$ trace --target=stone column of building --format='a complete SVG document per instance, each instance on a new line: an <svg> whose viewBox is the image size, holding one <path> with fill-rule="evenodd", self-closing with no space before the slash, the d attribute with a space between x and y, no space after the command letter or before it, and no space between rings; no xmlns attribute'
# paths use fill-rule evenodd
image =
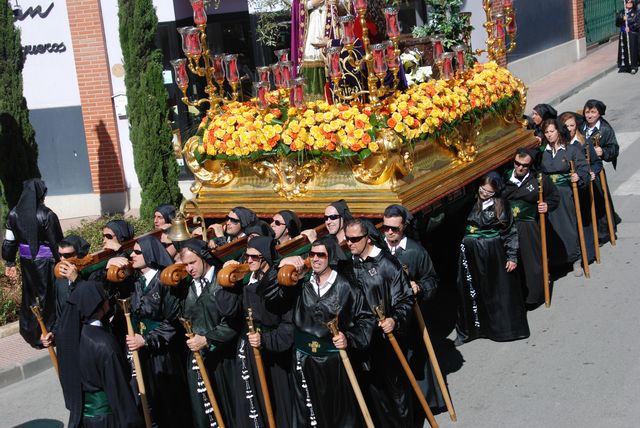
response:
<svg viewBox="0 0 640 428"><path fill-rule="evenodd" d="M68 14L75 59L85 133L92 180L93 192L100 194L116 193L126 191L115 112L113 108L111 82L101 9L100 0L74 0L67 2Z"/></svg>

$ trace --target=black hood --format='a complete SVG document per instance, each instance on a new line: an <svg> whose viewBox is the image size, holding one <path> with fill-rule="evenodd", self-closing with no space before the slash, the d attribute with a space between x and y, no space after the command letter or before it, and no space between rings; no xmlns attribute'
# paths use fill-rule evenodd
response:
<svg viewBox="0 0 640 428"><path fill-rule="evenodd" d="M59 242L58 246L65 247L73 247L76 254L76 257L81 258L85 257L89 253L90 249L90 244L84 239L76 235L69 235Z"/></svg>
<svg viewBox="0 0 640 428"><path fill-rule="evenodd" d="M167 251L160 241L155 236L147 235L138 239L137 242L141 249L146 265L153 269L160 270L174 263Z"/></svg>
<svg viewBox="0 0 640 428"><path fill-rule="evenodd" d="M248 226L256 222L257 218L256 214L251 210L247 208L239 206L232 209L232 210L238 217L240 221L241 226L243 230Z"/></svg>
<svg viewBox="0 0 640 428"><path fill-rule="evenodd" d="M134 238L134 229L132 225L127 222L123 220L112 220L107 223L104 227L112 230L120 243L123 243L130 240Z"/></svg>
<svg viewBox="0 0 640 428"><path fill-rule="evenodd" d="M301 222L297 215L293 211L289 210L282 210L277 213L282 216L287 228L290 237L293 238L299 235L301 230Z"/></svg>
<svg viewBox="0 0 640 428"><path fill-rule="evenodd" d="M18 227L25 235L26 241L29 246L32 258L37 255L39 247L38 232L39 228L36 214L38 206L43 204L44 198L47 192L47 188L45 184L41 179L36 178L23 181L23 189L19 201L14 209L17 215L16 219ZM56 243L50 243L52 246Z"/></svg>
<svg viewBox="0 0 640 428"><path fill-rule="evenodd" d="M252 234L256 234L260 236L266 236L274 238L274 232L271 228L269 224L262 220L257 220L256 222L250 225L244 229L244 233L248 236Z"/></svg>
<svg viewBox="0 0 640 428"><path fill-rule="evenodd" d="M350 211L346 201L343 199L330 203L329 205L334 207L342 218L344 223L345 222L349 220L354 218Z"/></svg>
<svg viewBox="0 0 640 428"><path fill-rule="evenodd" d="M556 119L557 117L557 112L551 105L547 104L537 104L532 110L536 111L543 121L547 119Z"/></svg>
<svg viewBox="0 0 640 428"><path fill-rule="evenodd" d="M278 257L277 253L275 249L275 242L272 237L259 236L250 240L247 245L247 248L252 248L260 252L260 253L269 266L273 267L274 262Z"/></svg>
<svg viewBox="0 0 640 428"><path fill-rule="evenodd" d="M206 262L208 265L216 267L217 270L222 266L222 262L219 258L212 254L208 247L207 243L199 239L191 239L180 242L180 250L187 248Z"/></svg>
<svg viewBox="0 0 640 428"><path fill-rule="evenodd" d="M328 259L329 265L335 269L340 261L348 260L348 258L340 246L336 239L334 235L325 235L325 236L317 240L312 244L312 248L320 245L324 245L327 250L328 254Z"/></svg>
<svg viewBox="0 0 640 428"><path fill-rule="evenodd" d="M157 207L154 212L159 212L162 216L164 219L166 223L170 224L173 219L174 219L176 214L176 210L174 206L169 204L162 204Z"/></svg>

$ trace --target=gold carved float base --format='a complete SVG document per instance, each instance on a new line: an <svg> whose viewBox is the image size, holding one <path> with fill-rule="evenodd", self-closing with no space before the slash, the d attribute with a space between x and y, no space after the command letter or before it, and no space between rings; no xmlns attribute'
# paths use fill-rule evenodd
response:
<svg viewBox="0 0 640 428"><path fill-rule="evenodd" d="M303 217L321 217L328 203L341 199L347 200L352 211L359 215L379 216L389 204L400 203L415 213L511 159L517 148L536 144L532 132L521 128L513 116L509 124L502 118L487 115L479 124L463 124L450 136L418 143L413 147L402 146L393 141L385 142L386 147L381 154L375 153L363 161L354 163L339 163L329 158L313 161L308 159L304 162L274 159L252 162L233 162L233 166L224 165L223 169L234 172L224 177L224 184L197 180L192 187L198 204L207 217L223 217L231 208L240 205L250 208L260 216L267 216L283 209L291 209ZM215 172L220 172L219 164Z"/></svg>

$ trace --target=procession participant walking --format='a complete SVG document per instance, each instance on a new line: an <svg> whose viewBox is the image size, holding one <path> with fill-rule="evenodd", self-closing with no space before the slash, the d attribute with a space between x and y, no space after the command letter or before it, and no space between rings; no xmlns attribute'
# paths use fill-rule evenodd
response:
<svg viewBox="0 0 640 428"><path fill-rule="evenodd" d="M457 282L459 297L456 346L478 338L488 338L495 341L508 341L526 338L530 334L519 280L516 272L518 256L518 235L509 204L506 200L501 197L502 181L497 173L493 172L486 175L480 180L477 199L467 218L466 233L461 243Z"/></svg>
<svg viewBox="0 0 640 428"><path fill-rule="evenodd" d="M136 271L137 277L131 297L131 311L135 336L126 336L126 344L130 352L138 351L143 369L142 377L145 383L154 427L174 427L190 423L190 410L187 392L184 365L186 351L180 333L183 332L178 319L181 309L180 286L170 288L161 284L159 279L161 270L174 262L158 239L152 236L143 236L136 241L131 256L132 266Z"/></svg>
<svg viewBox="0 0 640 428"><path fill-rule="evenodd" d="M525 292L525 304L529 307L534 307L544 303L544 285L542 261L541 256L542 252L539 220L539 213L547 213L554 210L558 206L560 197L558 191L552 181L546 175L542 175L543 192L545 201L539 204L539 180L533 165L534 154L532 149L519 148L516 153L513 162L513 169L506 172L505 189L502 196L509 201L518 236L519 248L518 266L521 272L520 278L523 283Z"/></svg>
<svg viewBox="0 0 640 428"><path fill-rule="evenodd" d="M82 281L69 296L67 307L60 322L57 347L60 358L60 378L66 406L70 413L68 426L72 428L113 427L133 428L143 426L129 382L130 372L125 357L112 334L105 328L104 319L109 310L109 300L101 284L95 281Z"/></svg>
<svg viewBox="0 0 640 428"><path fill-rule="evenodd" d="M167 225L171 226L171 221L175 218L176 214L176 210L174 206L169 204L161 204L155 209L154 214L154 226L155 230L162 230Z"/></svg>
<svg viewBox="0 0 640 428"><path fill-rule="evenodd" d="M216 273L223 263L210 253L207 243L201 240L190 239L181 244L180 256L191 278L188 293L184 302L183 317L191 321L194 336L185 341L190 352L200 352L204 360L207 371L212 381L215 395L220 406L225 426L234 428L235 388L241 387L236 383L237 376L235 372L234 355L238 334L239 324L227 316L234 308L221 306L219 297L223 288L217 284ZM194 359L190 356L187 361L187 378L194 426L198 428L210 427L215 421L211 404L208 399L204 385Z"/></svg>
<svg viewBox="0 0 640 428"><path fill-rule="evenodd" d="M44 181L37 179L29 179L24 182L21 196L17 204L8 214L4 241L2 247L2 257L5 261L6 268L5 273L9 278L17 279L16 257L19 252L22 278L22 295L19 324L21 336L34 348L42 348L40 327L30 307L39 302L45 325L49 331L55 319L54 265L59 260L57 244L63 236L57 215L43 204L47 191Z"/></svg>
<svg viewBox="0 0 640 428"><path fill-rule="evenodd" d="M237 293L238 299L231 298L231 302L237 302L233 316L244 324L243 333L239 337L236 355L235 385L236 385L235 416L238 427L267 427L267 410L261 384L259 380L256 359L251 347L259 349L263 366L275 421L277 427L289 427L294 426L291 419L293 410L290 379L291 373L291 350L293 343L292 302L288 300L273 301L265 300L265 289L277 287L277 256L274 240L270 237L256 236L247 243L245 258L251 272L248 283L238 285L233 289L225 289L221 294L226 307L233 305L226 302L226 297ZM246 318L250 315L256 331L252 333L246 329Z"/></svg>
<svg viewBox="0 0 640 428"><path fill-rule="evenodd" d="M540 170L550 178L557 187L560 197L559 206L548 215L549 225L549 262L551 266L561 267L568 264L572 264L574 276L583 276L583 271L580 258L581 254L577 226L577 220L574 200L572 194L571 183L577 183L578 187L584 187L589 177L588 169L583 151L574 146L569 144L569 135L565 127L556 120L548 120L542 125L545 133L544 148ZM570 161L575 163L576 172L571 173Z"/></svg>
<svg viewBox="0 0 640 428"><path fill-rule="evenodd" d="M399 260L408 276L412 290L422 314L428 312L428 302L432 301L437 291L439 281L429 254L423 246L408 235L414 229L413 216L404 206L393 204L386 208L383 215L383 225L382 230L385 235L385 241L391 254ZM412 331L409 335L408 346L409 362L431 408L439 409L445 407L445 401L436 380L432 365L428 360L424 342L418 323L412 323ZM415 412L415 416L419 422L424 423L424 416L419 412Z"/></svg>
<svg viewBox="0 0 640 428"><path fill-rule="evenodd" d="M617 159L619 152L619 145L614 130L604 117L606 110L606 106L602 101L591 99L586 102L584 108L583 113L585 118L584 133L587 140L594 146L596 154L605 162L610 162L615 170L617 163ZM606 173L603 168L600 173L596 175L594 183L594 194L596 209L596 214L598 221L598 229L599 241L601 245L610 241L610 236L605 204L605 194L606 194L612 218L611 218L614 234L617 229L617 225L621 220L614 208L610 190L606 182Z"/></svg>
<svg viewBox="0 0 640 428"><path fill-rule="evenodd" d="M399 261L392 256L386 248L386 244L373 225L366 220L352 219L346 222L345 237L354 261L354 272L357 284L365 294L367 305L372 308L381 305L385 315L385 320L377 323L380 329L375 329L362 376L364 394L371 411L375 425L383 427L406 427L413 425L413 401L409 383L391 346L385 339L385 333L393 333L401 343L405 343L411 321L414 299L409 281Z"/></svg>
<svg viewBox="0 0 640 428"><path fill-rule="evenodd" d="M52 346L55 342L55 338L61 317L70 295L75 288L80 277L77 267L73 264L66 261L71 258L83 258L88 254L90 247L89 243L81 237L74 235L70 235L63 238L58 244L58 254L60 258L60 274L64 277L55 279L55 310L56 318L54 323L47 335L41 335L41 339L43 346L47 347Z"/></svg>
<svg viewBox="0 0 640 428"><path fill-rule="evenodd" d="M338 266L344 255L335 238L328 236L313 242L310 252L312 274L308 278L301 280L292 292L294 301L293 321L295 326L294 377L294 426L317 427L358 427L365 425L357 402L353 387L341 362L339 350L355 350L366 351L370 343L375 323L374 317L361 290L350 282L339 270ZM336 321L339 334L333 336L326 324ZM283 288L279 287L274 291L283 295Z"/></svg>
<svg viewBox="0 0 640 428"><path fill-rule="evenodd" d="M617 64L619 73L627 72L633 74L637 74L639 63L639 43L640 21L640 15L636 8L636 1L632 0L626 0L622 11L618 12L616 15L615 25L620 28L618 40L618 51Z"/></svg>
<svg viewBox="0 0 640 428"><path fill-rule="evenodd" d="M299 235L301 231L301 222L297 215L292 210L281 210L273 216L272 221L270 225L275 235L275 240L278 245L283 244Z"/></svg>
<svg viewBox="0 0 640 428"><path fill-rule="evenodd" d="M544 134L542 128L542 124L545 120L550 119L557 119L557 112L551 105L547 104L539 104L533 107L532 112L528 126L528 129L534 130L534 135L541 145Z"/></svg>

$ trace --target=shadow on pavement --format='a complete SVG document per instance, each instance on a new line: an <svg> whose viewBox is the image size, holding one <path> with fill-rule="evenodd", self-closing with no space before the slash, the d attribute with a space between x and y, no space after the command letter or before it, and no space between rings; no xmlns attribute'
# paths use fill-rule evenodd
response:
<svg viewBox="0 0 640 428"><path fill-rule="evenodd" d="M14 426L14 428L63 428L65 424L61 421L49 419L39 419L27 422Z"/></svg>

